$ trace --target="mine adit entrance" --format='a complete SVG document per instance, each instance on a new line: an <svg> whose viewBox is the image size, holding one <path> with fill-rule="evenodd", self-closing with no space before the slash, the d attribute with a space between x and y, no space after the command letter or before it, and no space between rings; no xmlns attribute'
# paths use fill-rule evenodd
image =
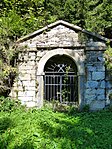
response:
<svg viewBox="0 0 112 149"><path fill-rule="evenodd" d="M69 57L65 55L58 55L51 57L47 62L44 68L45 75L44 78L44 96L45 100L50 101L54 100L58 100L61 103L78 103L78 70L76 65L74 61Z"/></svg>

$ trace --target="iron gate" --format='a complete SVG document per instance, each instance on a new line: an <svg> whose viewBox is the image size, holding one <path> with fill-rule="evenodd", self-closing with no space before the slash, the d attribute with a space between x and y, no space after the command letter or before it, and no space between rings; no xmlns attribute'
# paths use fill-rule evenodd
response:
<svg viewBox="0 0 112 149"><path fill-rule="evenodd" d="M57 72L59 73L55 72L45 72L44 81L44 91L45 99L49 101L53 100L57 100L62 103L77 103L78 101L78 76L73 73L73 72L66 74L67 73Z"/></svg>

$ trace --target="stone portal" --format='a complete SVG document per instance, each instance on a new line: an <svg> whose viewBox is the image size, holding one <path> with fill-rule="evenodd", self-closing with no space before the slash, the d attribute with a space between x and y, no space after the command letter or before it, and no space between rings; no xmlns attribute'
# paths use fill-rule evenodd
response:
<svg viewBox="0 0 112 149"><path fill-rule="evenodd" d="M18 56L18 64L17 62L19 74L15 81L10 94L12 97L16 97L21 100L22 103L27 105L27 107L42 107L44 98L49 101L53 99L62 102L77 102L80 108L89 103L91 110L103 109L106 105L108 100L108 95L110 91L112 91L111 79L106 74L105 64L104 53L106 49L106 45L107 39L99 35L97 35L79 27L64 21L60 20L32 33L32 34L26 36L18 40L17 44L20 49Z"/></svg>

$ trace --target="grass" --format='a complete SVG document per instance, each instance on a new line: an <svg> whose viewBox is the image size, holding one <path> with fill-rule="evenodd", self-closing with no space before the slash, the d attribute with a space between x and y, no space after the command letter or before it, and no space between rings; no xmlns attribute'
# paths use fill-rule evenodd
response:
<svg viewBox="0 0 112 149"><path fill-rule="evenodd" d="M21 108L10 112L0 112L0 149L112 149L112 112L108 111L92 112L94 113L88 112L71 112L73 113L68 112L64 113L64 112L55 112L48 108L38 109L40 110L32 109L28 110L22 109Z"/></svg>

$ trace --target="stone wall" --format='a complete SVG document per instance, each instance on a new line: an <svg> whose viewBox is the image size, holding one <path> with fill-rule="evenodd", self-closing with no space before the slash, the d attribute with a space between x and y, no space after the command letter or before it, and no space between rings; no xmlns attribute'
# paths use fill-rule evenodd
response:
<svg viewBox="0 0 112 149"><path fill-rule="evenodd" d="M18 75L16 79L15 80L14 87L13 85L12 91L10 95L10 96L18 98L23 103L21 104L26 104L28 108L29 107L34 107L36 104L36 97L35 99L37 90L36 79L36 72L37 68L36 61L36 52L20 52L18 58Z"/></svg>
<svg viewBox="0 0 112 149"><path fill-rule="evenodd" d="M95 110L93 109L101 109L105 107L106 98L105 89L106 84L105 79L105 65L103 53L102 51L87 51L86 54L86 68L85 66L86 72L86 78L85 89L86 87L85 94L85 98L86 104L89 104L91 108L91 109Z"/></svg>

